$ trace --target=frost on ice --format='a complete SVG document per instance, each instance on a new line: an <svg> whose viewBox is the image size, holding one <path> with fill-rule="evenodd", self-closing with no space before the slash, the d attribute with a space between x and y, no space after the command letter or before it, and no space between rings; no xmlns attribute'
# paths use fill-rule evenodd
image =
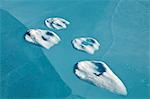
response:
<svg viewBox="0 0 150 99"><path fill-rule="evenodd" d="M84 51L90 54L95 54L93 53L97 50L99 50L100 45L98 41L96 39L88 37L84 38L77 38L72 41L72 43L73 47L79 50Z"/></svg>
<svg viewBox="0 0 150 99"><path fill-rule="evenodd" d="M26 32L25 36L25 40L32 43L40 45L47 49L48 49L55 45L56 44L58 44L60 40L59 36L58 36L53 32L48 30L34 29L30 29Z"/></svg>
<svg viewBox="0 0 150 99"><path fill-rule="evenodd" d="M96 86L104 88L114 93L116 93L122 95L127 95L127 90L125 86L121 80L116 76L104 62L100 61L81 61L77 63L76 64L74 70L75 75L82 80L89 82Z"/></svg>
<svg viewBox="0 0 150 99"><path fill-rule="evenodd" d="M48 28L59 30L59 29L63 29L67 28L67 25L71 24L66 20L62 18L49 18L45 20L45 23Z"/></svg>

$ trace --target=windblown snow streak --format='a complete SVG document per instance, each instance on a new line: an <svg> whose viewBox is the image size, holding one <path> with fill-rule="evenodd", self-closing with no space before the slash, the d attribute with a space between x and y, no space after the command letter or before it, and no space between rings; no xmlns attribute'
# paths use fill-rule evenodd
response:
<svg viewBox="0 0 150 99"><path fill-rule="evenodd" d="M78 62L75 66L74 71L76 76L83 80L91 83L96 86L104 88L114 93L116 93L122 95L127 95L127 90L125 86L121 80L116 76L104 62L100 61L82 61Z"/></svg>
<svg viewBox="0 0 150 99"><path fill-rule="evenodd" d="M48 28L54 29L58 30L67 28L67 25L71 24L66 20L62 18L49 18L45 20L45 23Z"/></svg>
<svg viewBox="0 0 150 99"><path fill-rule="evenodd" d="M26 32L25 36L25 40L32 43L40 45L47 49L48 49L55 45L56 44L58 44L60 40L59 36L58 36L53 32L48 30L34 29L30 29Z"/></svg>
<svg viewBox="0 0 150 99"><path fill-rule="evenodd" d="M72 43L73 47L79 50L86 52L90 54L94 54L95 51L99 49L100 45L98 41L96 39L88 37L84 38L77 38L72 41Z"/></svg>

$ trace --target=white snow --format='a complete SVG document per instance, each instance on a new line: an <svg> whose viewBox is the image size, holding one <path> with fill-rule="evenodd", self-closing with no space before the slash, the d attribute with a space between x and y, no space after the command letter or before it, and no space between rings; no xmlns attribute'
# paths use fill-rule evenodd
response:
<svg viewBox="0 0 150 99"><path fill-rule="evenodd" d="M80 38L75 38L72 42L73 47L78 50L86 52L90 54L94 54L96 50L99 50L100 45L98 41L96 39L88 37L84 37Z"/></svg>
<svg viewBox="0 0 150 99"><path fill-rule="evenodd" d="M68 25L71 23L66 20L62 18L49 18L45 20L45 23L48 28L54 29L58 30L67 28L67 24Z"/></svg>
<svg viewBox="0 0 150 99"><path fill-rule="evenodd" d="M40 45L47 49L48 49L55 45L56 43L57 45L60 41L61 40L58 35L53 32L48 30L34 29L29 29L25 35L25 40L32 43Z"/></svg>
<svg viewBox="0 0 150 99"><path fill-rule="evenodd" d="M107 65L107 64L101 61L82 61L78 62L75 66L75 72L76 76L80 78L80 79L85 81L90 82L94 85L98 87L101 87L106 89L114 93L116 93L122 95L127 95L127 90L125 86L121 80L115 75Z"/></svg>

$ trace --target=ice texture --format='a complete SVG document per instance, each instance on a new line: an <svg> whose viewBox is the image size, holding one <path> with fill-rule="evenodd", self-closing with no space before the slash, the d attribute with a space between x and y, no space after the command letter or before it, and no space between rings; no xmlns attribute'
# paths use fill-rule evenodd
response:
<svg viewBox="0 0 150 99"><path fill-rule="evenodd" d="M74 70L75 75L82 80L87 81L85 82L89 82L94 85L98 87L101 87L106 89L114 93L122 95L127 95L127 90L125 86L121 80L113 73L106 63L105 63L101 61L81 61L77 63L76 64Z"/></svg>
<svg viewBox="0 0 150 99"><path fill-rule="evenodd" d="M49 18L45 20L45 25L49 28L58 30L67 28L67 24L68 25L71 23L66 20L62 18Z"/></svg>
<svg viewBox="0 0 150 99"><path fill-rule="evenodd" d="M1 49L0 68L0 99L65 99L72 94L72 91L70 87L65 83L61 77L58 72L51 63L51 62L44 54L42 49L38 48L32 44L28 44L23 38L24 34L27 30L27 26L22 23L15 17L5 10L0 9L0 21L1 25L0 27Z"/></svg>
<svg viewBox="0 0 150 99"><path fill-rule="evenodd" d="M43 46L44 48L48 49L55 45L56 43L57 45L60 41L61 40L57 34L53 32L48 30L34 29L30 29L26 32L25 36L25 40L32 43Z"/></svg>
<svg viewBox="0 0 150 99"><path fill-rule="evenodd" d="M89 37L83 37L81 38L75 38L72 42L73 47L78 50L86 52L90 54L94 54L96 50L99 50L100 44L96 39Z"/></svg>

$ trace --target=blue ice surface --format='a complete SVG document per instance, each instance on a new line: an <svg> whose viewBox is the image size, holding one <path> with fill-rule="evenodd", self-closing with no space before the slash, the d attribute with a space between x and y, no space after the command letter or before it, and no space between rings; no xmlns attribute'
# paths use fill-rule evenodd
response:
<svg viewBox="0 0 150 99"><path fill-rule="evenodd" d="M50 36L54 36L54 34L50 32L46 32L46 34Z"/></svg>
<svg viewBox="0 0 150 99"><path fill-rule="evenodd" d="M86 39L87 42L91 43L95 43L96 42L92 39Z"/></svg>
<svg viewBox="0 0 150 99"><path fill-rule="evenodd" d="M85 45L93 46L93 44L92 44L87 41L83 41L82 44Z"/></svg>
<svg viewBox="0 0 150 99"><path fill-rule="evenodd" d="M48 60L43 53L41 49L33 45L27 43L23 38L24 33L26 32L27 28L21 23L7 12L4 10L0 10L1 16L1 25L2 23L1 30L1 70L1 89L2 87L1 92L2 94L1 99L8 99L15 98L13 99L19 98L17 99L28 98L41 98L41 99L45 98L49 98L53 99L62 98L68 97L71 93L71 89L64 82L59 75L55 70L51 63Z"/></svg>
<svg viewBox="0 0 150 99"><path fill-rule="evenodd" d="M70 22L70 24L67 29L63 30L55 31L62 38L62 42L60 42L59 46L55 46L49 50L42 49L41 51L45 56L40 57L45 57L51 62L52 66L55 70L60 76L63 81L71 88L73 94L78 95L84 97L88 99L149 99L149 86L150 88L149 75L149 48L148 44L149 40L148 32L149 28L148 21L149 16L148 14L149 0L82 0L49 0L39 1L35 0L29 1L21 0L23 1L12 0L14 1L3 1L1 4L2 9L6 10L12 15L16 18L28 28L37 28L48 29L44 24L44 20L50 17L60 17L64 18ZM110 93L109 92L86 83L77 78L72 71L75 63L81 60L101 60L107 62L114 73L115 73L119 76L126 86L128 90L128 95L125 97L120 96ZM101 45L101 50L92 56L75 50L71 46L71 40L79 36L84 37L82 36L92 37L100 41ZM35 58L28 53L27 52L26 57L30 57L30 62ZM29 94L27 89L24 89L24 91L18 94ZM11 65L12 66L1 66L9 69L10 68L15 68ZM51 71L46 70L44 73L51 74ZM24 43L24 46L32 46L27 43ZM41 82L35 82L35 85L39 85ZM28 69L24 68L24 72L28 72ZM11 79L12 83L18 77L16 76L14 80ZM21 53L18 57L19 58L23 57ZM47 78L40 79L44 83L45 79ZM34 48L35 52L39 47ZM10 47L12 48L18 45L15 45ZM2 28L7 27L5 24ZM35 65L39 65L34 61ZM18 31L22 31L19 28ZM30 74L32 78L32 74L30 73ZM21 81L25 82L26 80ZM33 66L29 66L30 68ZM28 82L29 84L32 82ZM47 91L44 92L47 93Z"/></svg>
<svg viewBox="0 0 150 99"><path fill-rule="evenodd" d="M106 68L104 67L102 63L96 62L92 62L97 68L98 66L97 71L101 74L96 75L98 76L104 73L105 71L106 73Z"/></svg>

